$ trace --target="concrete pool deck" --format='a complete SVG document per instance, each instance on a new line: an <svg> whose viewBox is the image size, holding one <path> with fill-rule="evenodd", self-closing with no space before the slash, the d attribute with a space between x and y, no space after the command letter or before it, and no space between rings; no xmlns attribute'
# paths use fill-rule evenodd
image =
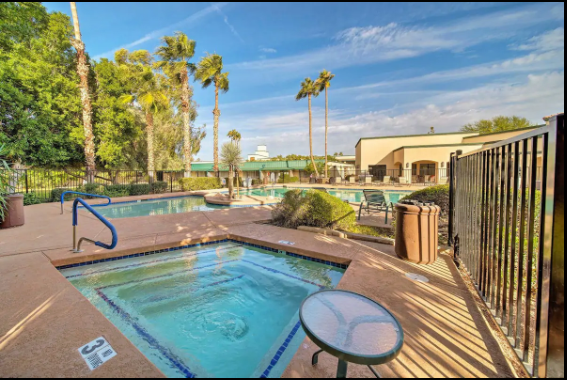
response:
<svg viewBox="0 0 567 380"><path fill-rule="evenodd" d="M119 235L119 244L114 251L106 251L85 243L85 253L71 254L71 217L68 202L65 215L60 215L59 204L45 204L25 207L27 225L0 232L0 377L164 377L86 298L56 270L57 266L200 242L221 240L226 238L254 243L303 255L350 265L337 288L359 292L383 304L398 318L404 329L406 340L400 356L394 362L374 368L384 377L512 377L522 375L513 355L499 345L500 336L485 319L485 312L449 256L442 254L433 266L420 266L405 262L396 257L391 246L353 241L257 223L270 219L271 207L242 208L120 219L113 220ZM322 353L317 366L311 366L311 356L317 349L307 337L284 372L284 377L335 377L337 359ZM91 373L78 352L77 348L103 335L119 355ZM86 236L108 241L110 236L102 224L82 210L79 219L79 236ZM372 373L364 366L349 365L349 377L372 377ZM410 272L428 276L430 283L414 282L405 276ZM294 241L294 246L280 244L280 240Z"/></svg>

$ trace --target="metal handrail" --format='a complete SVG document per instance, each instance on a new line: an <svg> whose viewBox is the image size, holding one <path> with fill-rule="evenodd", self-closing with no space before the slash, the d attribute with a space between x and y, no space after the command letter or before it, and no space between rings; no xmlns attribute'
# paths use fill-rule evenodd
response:
<svg viewBox="0 0 567 380"><path fill-rule="evenodd" d="M64 212L63 208L64 200L64 196L68 194L74 194L93 197L99 198L103 198L108 200L108 203L103 205L95 205L92 207L97 207L110 205L112 202L111 198L107 196L101 195L91 194L72 191L66 191L61 194L60 198L61 208L61 216Z"/></svg>
<svg viewBox="0 0 567 380"><path fill-rule="evenodd" d="M111 250L115 248L118 242L117 232L114 226L105 218L96 211L94 210L92 206L87 203L81 198L75 198L73 205L73 253L77 253L84 252L80 249L82 241L87 241L92 243L100 247ZM83 237L80 239L78 245L76 245L76 227L78 224L78 206L79 202L82 205L102 222L105 226L109 228L112 234L112 241L110 245L97 241Z"/></svg>

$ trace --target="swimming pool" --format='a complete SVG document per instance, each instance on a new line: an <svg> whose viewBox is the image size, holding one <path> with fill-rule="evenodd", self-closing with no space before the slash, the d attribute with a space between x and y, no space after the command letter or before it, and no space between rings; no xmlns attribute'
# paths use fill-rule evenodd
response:
<svg viewBox="0 0 567 380"><path fill-rule="evenodd" d="M328 192L332 195L344 200L355 203L360 203L363 199L363 191L361 190L328 189ZM260 196L272 196L278 198L282 198L287 191L294 188L259 188L245 191L241 191L241 194ZM399 200L407 195L412 193L412 191L399 191L383 190L387 202L397 203ZM304 190L308 190L308 188L300 188Z"/></svg>
<svg viewBox="0 0 567 380"><path fill-rule="evenodd" d="M97 211L106 218L123 218L145 216L170 214L197 211L212 211L220 209L224 209L228 207L219 205L207 204L203 196L185 196L183 197L127 202L120 202L102 207L97 207Z"/></svg>
<svg viewBox="0 0 567 380"><path fill-rule="evenodd" d="M334 288L342 277L345 266L334 266L310 261L291 254L230 241L225 241L195 247L61 270L62 274L106 316L150 360L168 377L280 377L305 337L299 323L298 312L301 302L309 295L322 289Z"/></svg>

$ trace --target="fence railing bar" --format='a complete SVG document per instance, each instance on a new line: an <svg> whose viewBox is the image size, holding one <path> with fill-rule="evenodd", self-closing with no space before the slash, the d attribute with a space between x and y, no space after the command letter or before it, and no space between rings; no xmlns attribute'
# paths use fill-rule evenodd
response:
<svg viewBox="0 0 567 380"><path fill-rule="evenodd" d="M502 298L502 322L503 326L508 326L508 316L509 300L508 296L509 292L508 289L510 285L509 282L509 278L513 270L511 264L510 255L510 205L511 199L510 195L511 187L511 182L510 178L511 174L512 158L512 145L508 145L506 148L507 155L506 153L505 192L505 210L504 253L504 280Z"/></svg>
<svg viewBox="0 0 567 380"><path fill-rule="evenodd" d="M487 152L482 152L479 154L482 164L482 184L481 218L480 249L480 266L479 287L481 295L485 295L485 285L487 262L486 264L487 231L488 201L487 203L488 197L488 157Z"/></svg>
<svg viewBox="0 0 567 380"><path fill-rule="evenodd" d="M500 155L500 159L498 173L499 171L499 205L497 223L498 238L497 259L497 265L496 269L497 275L496 298L495 303L495 314L497 318L501 315L502 307L502 301L501 296L503 284L502 282L503 278L502 274L504 269L503 266L503 237L504 227L503 223L504 207L505 193L504 195L505 185L505 156L506 146L499 147Z"/></svg>
<svg viewBox="0 0 567 380"><path fill-rule="evenodd" d="M511 176L513 184L512 191L512 211L511 222L512 226L511 233L510 261L511 265L509 293L508 318L508 336L515 336L516 333L514 319L514 311L517 305L517 301L514 300L516 281L516 242L518 223L518 191L519 155L519 150L520 146L519 142L514 143L513 168L512 174Z"/></svg>

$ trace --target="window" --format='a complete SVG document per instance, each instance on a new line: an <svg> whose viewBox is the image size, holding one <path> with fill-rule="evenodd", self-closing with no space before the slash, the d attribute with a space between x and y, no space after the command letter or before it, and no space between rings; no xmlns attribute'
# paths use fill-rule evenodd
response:
<svg viewBox="0 0 567 380"><path fill-rule="evenodd" d="M417 164L412 164L412 175L417 175Z"/></svg>

